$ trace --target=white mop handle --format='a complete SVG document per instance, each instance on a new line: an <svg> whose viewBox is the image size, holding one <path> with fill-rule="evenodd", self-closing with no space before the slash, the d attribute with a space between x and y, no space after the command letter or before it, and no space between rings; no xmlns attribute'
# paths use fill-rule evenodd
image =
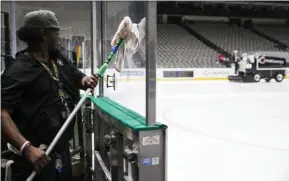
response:
<svg viewBox="0 0 289 181"><path fill-rule="evenodd" d="M85 93L78 103L69 116L59 131L56 136L51 143L45 153L48 155L50 154L50 153L53 149L69 125L73 118L76 114L77 112L80 108L88 96L92 89L88 88ZM32 181L36 175L36 171L33 171L30 175L26 180L27 181Z"/></svg>

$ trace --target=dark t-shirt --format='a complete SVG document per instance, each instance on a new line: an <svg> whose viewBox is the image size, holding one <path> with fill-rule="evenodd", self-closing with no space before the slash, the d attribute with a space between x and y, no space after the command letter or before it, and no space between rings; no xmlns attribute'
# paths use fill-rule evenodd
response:
<svg viewBox="0 0 289 181"><path fill-rule="evenodd" d="M50 144L63 124L65 120L63 119L61 114L64 109L64 107L58 94L58 88L56 82L52 78L47 71L38 61L34 60L29 56L25 54L21 54L16 57L15 63L1 75L1 108L12 111L11 117L25 138L29 140L36 146L41 143ZM63 84L70 110L72 110L76 101L75 89L79 84L81 80L85 75L77 69L68 61L62 56L58 56L56 62L60 76L60 80ZM73 131L73 122L61 139L66 142L72 137ZM50 67L50 64L46 64Z"/></svg>

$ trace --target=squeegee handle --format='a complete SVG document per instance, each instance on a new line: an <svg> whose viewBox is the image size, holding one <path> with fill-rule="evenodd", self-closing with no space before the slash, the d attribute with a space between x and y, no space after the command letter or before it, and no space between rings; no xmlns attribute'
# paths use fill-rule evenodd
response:
<svg viewBox="0 0 289 181"><path fill-rule="evenodd" d="M117 44L113 47L107 59L101 67L97 70L96 74L99 78L103 77L104 74L108 66L112 60L117 51L122 44L124 39L119 39L121 40L118 40Z"/></svg>

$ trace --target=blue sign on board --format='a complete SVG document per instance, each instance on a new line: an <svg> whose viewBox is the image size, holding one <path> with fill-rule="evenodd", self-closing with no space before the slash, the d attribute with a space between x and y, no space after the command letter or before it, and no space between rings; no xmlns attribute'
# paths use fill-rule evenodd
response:
<svg viewBox="0 0 289 181"><path fill-rule="evenodd" d="M147 166L151 166L152 164L152 159L150 158L146 158L142 160L142 165Z"/></svg>

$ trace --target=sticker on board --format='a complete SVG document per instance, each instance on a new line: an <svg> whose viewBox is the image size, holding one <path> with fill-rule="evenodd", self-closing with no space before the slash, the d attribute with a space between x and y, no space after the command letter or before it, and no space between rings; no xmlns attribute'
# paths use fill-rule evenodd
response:
<svg viewBox="0 0 289 181"><path fill-rule="evenodd" d="M146 158L141 161L142 163L142 165L147 166L151 166L152 164L152 159L150 158Z"/></svg>
<svg viewBox="0 0 289 181"><path fill-rule="evenodd" d="M156 145L160 144L160 135L155 135L157 136L147 136L142 138L142 144L143 146L152 145Z"/></svg>
<svg viewBox="0 0 289 181"><path fill-rule="evenodd" d="M141 161L142 165L147 166L159 165L159 157L154 157L152 158L145 158Z"/></svg>
<svg viewBox="0 0 289 181"><path fill-rule="evenodd" d="M159 157L153 157L152 160L152 165L158 165L159 163Z"/></svg>

